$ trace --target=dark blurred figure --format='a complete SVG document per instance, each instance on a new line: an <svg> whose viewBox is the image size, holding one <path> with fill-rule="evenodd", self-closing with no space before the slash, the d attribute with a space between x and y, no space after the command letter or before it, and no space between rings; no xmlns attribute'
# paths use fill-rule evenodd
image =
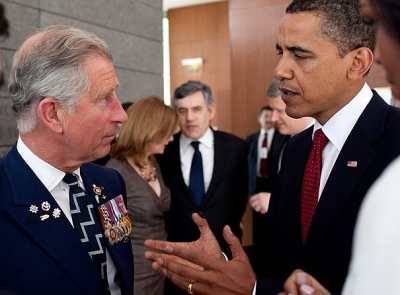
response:
<svg viewBox="0 0 400 295"><path fill-rule="evenodd" d="M9 23L5 15L5 9L2 3L0 3L0 36L3 36L8 37L9 35Z"/></svg>
<svg viewBox="0 0 400 295"><path fill-rule="evenodd" d="M257 132L248 136L247 139L249 176L249 203L252 208L252 223L253 243L261 243L263 234L263 226L268 208L269 200L271 191L279 170L279 163L282 150L290 136L286 135L282 135L276 127L272 119L273 115L273 109L269 106L265 106L260 109L258 119L261 129ZM279 89L279 80L274 80L268 87L266 93L267 99L281 97L282 93Z"/></svg>
<svg viewBox="0 0 400 295"><path fill-rule="evenodd" d="M5 15L5 9L2 3L0 3L0 36L4 37L8 37L9 35L9 23ZM3 78L2 71L1 54L0 57L0 86L3 85L4 81Z"/></svg>

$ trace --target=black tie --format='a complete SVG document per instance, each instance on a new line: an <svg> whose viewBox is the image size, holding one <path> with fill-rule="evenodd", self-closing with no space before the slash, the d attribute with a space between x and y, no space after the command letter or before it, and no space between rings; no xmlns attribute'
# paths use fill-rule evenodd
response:
<svg viewBox="0 0 400 295"><path fill-rule="evenodd" d="M194 149L194 153L191 166L189 182L189 188L196 201L198 205L201 205L205 194L204 181L203 169L202 156L199 147L200 141L194 141L190 143Z"/></svg>
<svg viewBox="0 0 400 295"><path fill-rule="evenodd" d="M69 195L70 209L74 227L82 243L83 243L87 250L101 276L105 285L108 289L106 259L105 247L103 239L102 230L98 222L95 211L91 202L89 202L88 197L83 189L78 185L78 181L76 176L70 173L67 173L62 180L70 186Z"/></svg>

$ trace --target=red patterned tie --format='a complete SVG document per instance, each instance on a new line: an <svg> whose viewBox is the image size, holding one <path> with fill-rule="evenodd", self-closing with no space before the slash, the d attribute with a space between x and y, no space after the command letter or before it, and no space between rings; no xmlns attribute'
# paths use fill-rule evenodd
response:
<svg viewBox="0 0 400 295"><path fill-rule="evenodd" d="M301 218L302 240L304 245L306 238L318 201L320 181L320 177L322 165L322 151L325 146L329 141L323 132L322 129L318 129L315 133L313 142L308 160L305 169L303 180L302 192L301 201Z"/></svg>
<svg viewBox="0 0 400 295"><path fill-rule="evenodd" d="M262 177L266 177L268 173L267 162L267 158L261 158L260 161L260 174ZM262 142L262 148L267 148L267 133L265 133L264 138Z"/></svg>

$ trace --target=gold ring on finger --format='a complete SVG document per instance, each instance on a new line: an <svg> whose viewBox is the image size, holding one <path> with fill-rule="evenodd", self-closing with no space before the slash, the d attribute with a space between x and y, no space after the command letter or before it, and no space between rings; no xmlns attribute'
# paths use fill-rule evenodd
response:
<svg viewBox="0 0 400 295"><path fill-rule="evenodd" d="M191 295L194 294L193 287L193 285L195 281L192 280L187 287L187 293Z"/></svg>

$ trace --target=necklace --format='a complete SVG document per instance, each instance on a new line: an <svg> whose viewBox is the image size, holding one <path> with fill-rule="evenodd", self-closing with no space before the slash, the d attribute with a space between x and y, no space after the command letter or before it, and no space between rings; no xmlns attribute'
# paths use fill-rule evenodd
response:
<svg viewBox="0 0 400 295"><path fill-rule="evenodd" d="M148 166L142 167L139 168L141 177L146 181L148 182L155 181L157 178L157 172L155 167L152 163L148 165L149 169L149 172L146 172L147 169L144 168Z"/></svg>

